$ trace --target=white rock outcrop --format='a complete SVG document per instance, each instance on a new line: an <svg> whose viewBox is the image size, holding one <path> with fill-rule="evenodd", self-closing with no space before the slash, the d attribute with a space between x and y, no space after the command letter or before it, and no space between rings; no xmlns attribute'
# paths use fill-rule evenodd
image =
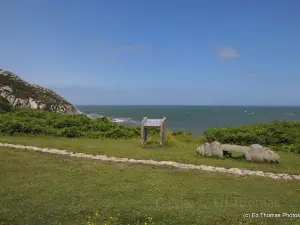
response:
<svg viewBox="0 0 300 225"><path fill-rule="evenodd" d="M0 98L3 98L12 107L24 107L36 109L49 110L61 113L72 114L79 114L79 110L73 105L57 94L51 90L41 86L29 83L23 80L15 74L9 71L0 68Z"/></svg>

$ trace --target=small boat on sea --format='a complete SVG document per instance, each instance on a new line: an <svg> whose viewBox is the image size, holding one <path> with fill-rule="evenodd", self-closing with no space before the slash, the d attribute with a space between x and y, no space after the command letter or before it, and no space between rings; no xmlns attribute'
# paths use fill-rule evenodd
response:
<svg viewBox="0 0 300 225"><path fill-rule="evenodd" d="M256 113L254 112L253 112L248 115L254 115Z"/></svg>
<svg viewBox="0 0 300 225"><path fill-rule="evenodd" d="M295 116L296 114L296 112L292 113L286 113L283 115L290 116Z"/></svg>

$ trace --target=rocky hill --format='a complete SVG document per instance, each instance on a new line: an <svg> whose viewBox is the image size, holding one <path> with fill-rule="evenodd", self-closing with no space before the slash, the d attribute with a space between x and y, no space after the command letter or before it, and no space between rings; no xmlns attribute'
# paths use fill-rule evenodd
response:
<svg viewBox="0 0 300 225"><path fill-rule="evenodd" d="M6 111L11 108L18 107L23 107L53 111L60 113L71 114L78 114L79 110L74 106L59 95L55 93L51 90L37 85L31 84L23 80L15 74L9 71L0 68L0 111Z"/></svg>

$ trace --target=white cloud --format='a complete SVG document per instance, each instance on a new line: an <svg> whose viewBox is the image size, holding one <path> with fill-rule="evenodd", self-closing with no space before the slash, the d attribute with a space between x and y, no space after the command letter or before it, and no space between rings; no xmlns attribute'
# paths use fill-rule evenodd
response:
<svg viewBox="0 0 300 225"><path fill-rule="evenodd" d="M220 47L217 51L218 56L224 59L228 59L235 58L239 57L239 54L236 49L233 48L229 46L224 46Z"/></svg>

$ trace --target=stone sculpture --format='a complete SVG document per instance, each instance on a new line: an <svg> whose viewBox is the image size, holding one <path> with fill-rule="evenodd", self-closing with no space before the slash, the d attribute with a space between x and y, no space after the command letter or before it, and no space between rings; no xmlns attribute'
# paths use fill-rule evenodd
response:
<svg viewBox="0 0 300 225"><path fill-rule="evenodd" d="M209 143L205 143L204 146L204 154L207 156L212 156L211 151L210 144Z"/></svg>
<svg viewBox="0 0 300 225"><path fill-rule="evenodd" d="M213 141L210 145L211 155L214 156L223 157L223 149L221 147L221 143L220 143L216 141L214 143Z"/></svg>
<svg viewBox="0 0 300 225"><path fill-rule="evenodd" d="M246 159L246 160L256 162L276 163L280 163L279 162L280 157L273 151L267 148L265 148L258 144L254 144L249 147L250 146L243 146L226 144L222 145L222 144L216 141L211 143L206 143L203 145L199 146L196 150L196 152L202 155L209 156L213 156L222 157L225 155L231 154L233 152L239 152L244 154Z"/></svg>

